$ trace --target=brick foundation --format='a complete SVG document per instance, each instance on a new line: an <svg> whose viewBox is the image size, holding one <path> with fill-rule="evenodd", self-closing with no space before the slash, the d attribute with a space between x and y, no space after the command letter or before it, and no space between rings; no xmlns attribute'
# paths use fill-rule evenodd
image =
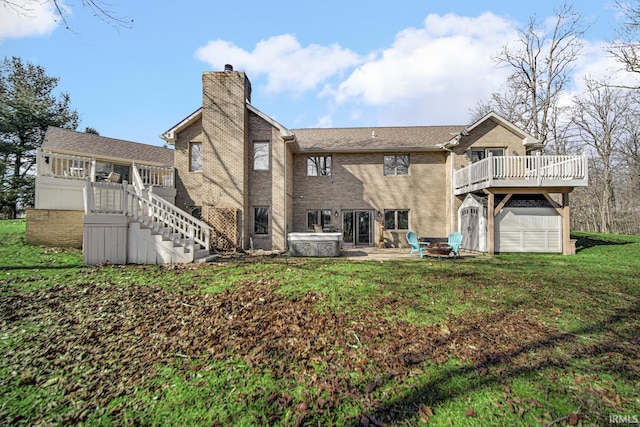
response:
<svg viewBox="0 0 640 427"><path fill-rule="evenodd" d="M52 247L63 247L82 248L83 234L83 222L84 212L75 210L26 209L26 240L28 244Z"/></svg>

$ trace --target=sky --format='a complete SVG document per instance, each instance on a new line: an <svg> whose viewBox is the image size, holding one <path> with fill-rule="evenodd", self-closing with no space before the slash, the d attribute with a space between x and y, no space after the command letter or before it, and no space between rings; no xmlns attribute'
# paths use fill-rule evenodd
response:
<svg viewBox="0 0 640 427"><path fill-rule="evenodd" d="M502 88L510 70L497 65L493 59L501 47L514 43L531 18L547 23L563 1L545 0L526 2L507 0L398 0L394 2L373 0L271 0L218 1L174 0L97 0L102 7L128 24L122 27L94 16L81 0L67 0L64 6L66 23L56 16L49 0L10 0L17 4L28 2L20 14L0 0L0 58L15 56L44 68L49 76L59 77L58 91L69 93L72 107L80 113L79 131L91 126L104 136L163 146L161 135L201 106L201 73L223 70L226 63L247 74L252 84L252 105L289 128L448 125L471 125L472 109ZM573 10L582 15L588 28L584 35L584 53L575 65L573 82L566 96L579 91L584 77L620 76L617 64L605 53L604 43L613 39L622 22L612 0L574 0Z"/></svg>

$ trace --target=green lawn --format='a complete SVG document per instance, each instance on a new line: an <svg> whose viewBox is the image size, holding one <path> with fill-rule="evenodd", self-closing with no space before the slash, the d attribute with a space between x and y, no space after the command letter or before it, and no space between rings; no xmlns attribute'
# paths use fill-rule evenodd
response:
<svg viewBox="0 0 640 427"><path fill-rule="evenodd" d="M25 222L0 220L0 425L160 425L164 426L289 425L453 425L460 426L603 425L640 418L640 237L575 233L578 240L576 256L515 254L432 261L413 259L379 262L279 257L235 257L204 265L148 266L83 266L80 250L35 248L24 243Z"/></svg>

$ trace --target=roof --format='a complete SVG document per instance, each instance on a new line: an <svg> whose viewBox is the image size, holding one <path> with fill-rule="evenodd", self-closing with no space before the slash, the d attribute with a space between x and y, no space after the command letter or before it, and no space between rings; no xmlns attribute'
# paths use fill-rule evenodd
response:
<svg viewBox="0 0 640 427"><path fill-rule="evenodd" d="M417 150L439 150L456 135L465 129L465 125L455 125L451 126L421 126L399 127L373 127L351 128L330 128L296 129L292 130L296 138L301 151L349 151L404 150L408 149Z"/></svg>
<svg viewBox="0 0 640 427"><path fill-rule="evenodd" d="M59 128L50 126L47 131L42 148L69 154L106 159L119 159L161 166L173 166L174 151L167 148L123 140L105 137L94 134Z"/></svg>
<svg viewBox="0 0 640 427"><path fill-rule="evenodd" d="M490 112L471 125L465 128L461 133L446 144L446 147L459 145L460 137L466 135L480 125L488 120L491 120L508 129L516 135L522 138L522 142L524 146L532 148L539 148L543 146L538 139L534 137L522 129L518 127L503 117L494 112Z"/></svg>
<svg viewBox="0 0 640 427"><path fill-rule="evenodd" d="M162 133L160 137L168 143L174 145L175 143L176 134L192 124L202 118L202 107L198 108L198 109L181 121L168 130ZM287 128L246 101L246 105L248 110L259 116L266 121L279 130L281 135L284 140L290 140L294 137Z"/></svg>

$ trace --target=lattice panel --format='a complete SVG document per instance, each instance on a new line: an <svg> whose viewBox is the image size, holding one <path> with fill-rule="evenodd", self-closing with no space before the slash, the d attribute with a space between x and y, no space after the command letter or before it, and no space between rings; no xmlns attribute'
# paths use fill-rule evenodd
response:
<svg viewBox="0 0 640 427"><path fill-rule="evenodd" d="M214 229L211 238L211 249L218 252L232 252L237 250L238 234L238 210L235 208L226 208L210 206L203 206L203 219Z"/></svg>

